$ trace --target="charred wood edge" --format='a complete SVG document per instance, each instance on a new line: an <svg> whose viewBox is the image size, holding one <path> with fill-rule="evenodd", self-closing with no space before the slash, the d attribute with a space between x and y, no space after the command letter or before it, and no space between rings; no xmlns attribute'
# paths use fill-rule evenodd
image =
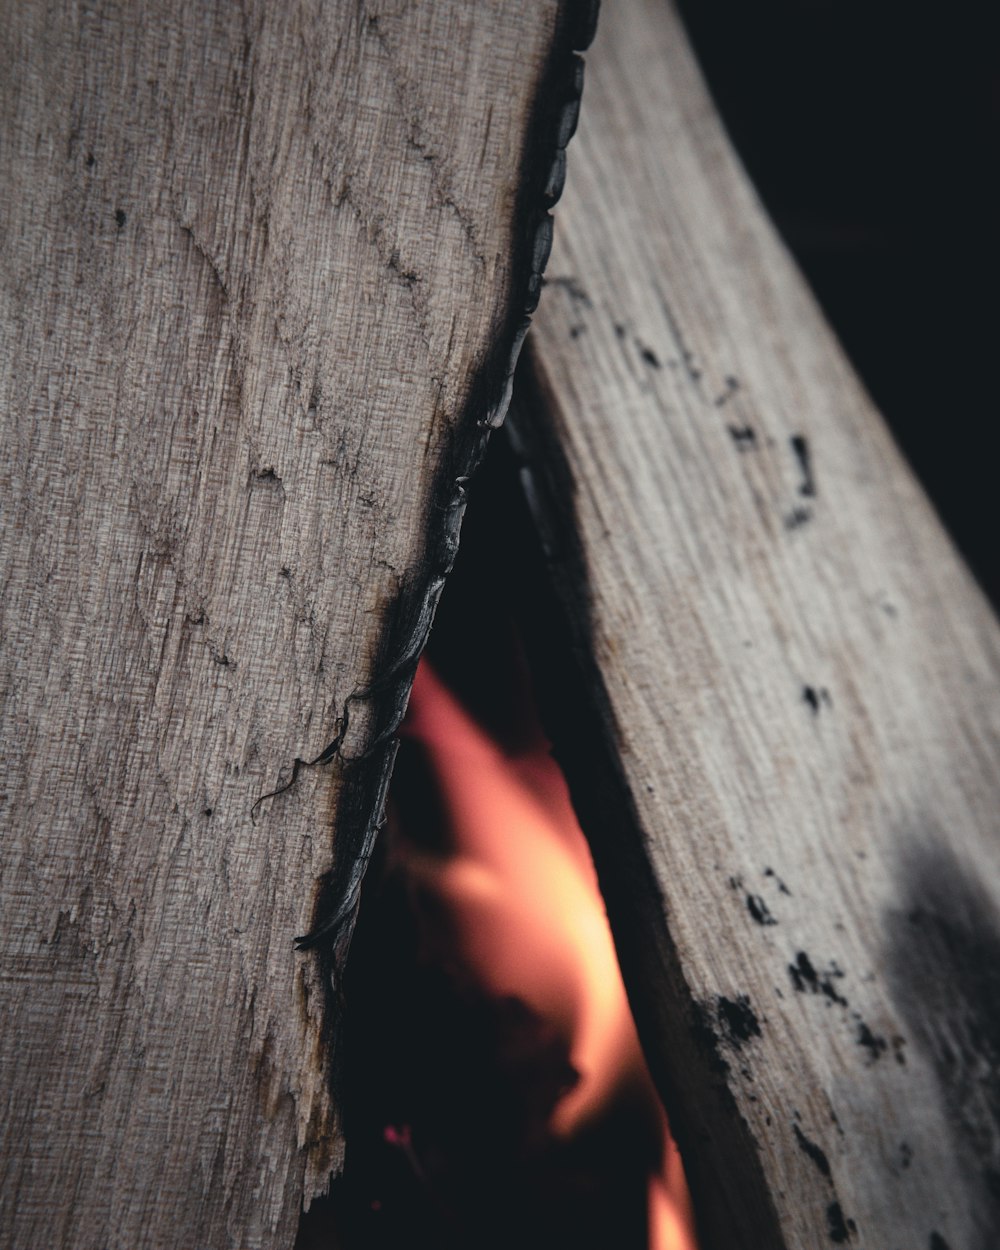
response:
<svg viewBox="0 0 1000 1250"><path fill-rule="evenodd" d="M782 1250L785 1244L756 1141L728 1085L724 1042L690 990L669 925L667 907L647 856L642 823L622 767L622 752L605 678L595 658L591 592L587 564L576 521L575 484L558 429L559 412L529 343L518 369L514 404L504 432L538 543L539 582L543 596L535 621L526 622L525 641L543 721L593 855L629 997L647 1059L685 1163L703 1250ZM697 856L696 831L690 831L691 857Z"/></svg>
<svg viewBox="0 0 1000 1250"><path fill-rule="evenodd" d="M425 554L386 612L386 622L375 663L376 679L347 696L330 743L314 759L294 759L290 779L254 802L254 812L265 799L278 796L293 785L302 769L341 761L347 766L334 820L337 842L333 869L319 882L311 932L295 939L299 950L317 949L328 990L339 1002L341 976L360 899L361 885L384 819L385 803L397 746L395 734L406 710L416 667L429 635L440 595L457 554L469 480L482 460L491 432L502 425L510 403L515 366L540 294L543 271L551 250L552 220L549 211L561 196L565 179L566 147L576 129L583 83L583 61L576 53L589 46L596 29L599 0L562 0L548 58L529 111L514 214L515 239L511 267L511 296L501 322L490 335L490 346L471 384L469 396L431 494L430 521ZM342 751L354 704L372 703L375 718L369 741L356 756L346 757ZM334 1038L326 1036L327 1052L334 1057ZM335 1012L326 1012L326 1029L332 1029Z"/></svg>
<svg viewBox="0 0 1000 1250"><path fill-rule="evenodd" d="M295 940L298 950L315 952L325 997L320 1043L335 1108L343 1085L344 998L343 975L360 903L362 885L384 822L387 795L398 744L395 734L406 711L416 667L428 639L439 599L456 557L467 500L466 485L484 456L491 433L502 425L510 404L516 364L539 296L552 241L551 209L561 196L566 173L566 147L576 129L583 83L583 61L575 52L585 50L595 34L599 0L562 0L552 45L528 115L514 213L515 238L511 266L511 293L503 319L490 336L485 358L475 376L451 445L443 459L431 495L425 555L388 609L375 665L376 679L347 697L330 745L311 761L294 761L289 786L302 768L340 760L346 766L333 820L336 842L332 869L317 883L311 931ZM341 755L353 703L373 700L374 719L370 740L357 757L346 759Z"/></svg>

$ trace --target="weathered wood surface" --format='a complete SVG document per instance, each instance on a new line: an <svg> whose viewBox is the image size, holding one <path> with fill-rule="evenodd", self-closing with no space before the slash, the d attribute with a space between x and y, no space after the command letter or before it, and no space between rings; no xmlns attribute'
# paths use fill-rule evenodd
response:
<svg viewBox="0 0 1000 1250"><path fill-rule="evenodd" d="M1000 768L1000 634L982 596L962 566L766 220L724 137L675 16L661 0L606 5L588 64L587 95L515 425L530 494L545 535L588 693L560 734L572 788L595 850L631 994L690 1169L707 1247L803 1250L836 1243L882 1250L988 1250L1000 1232ZM598 711L599 734L581 742L586 708Z"/></svg>
<svg viewBox="0 0 1000 1250"><path fill-rule="evenodd" d="M253 801L346 728L343 755L358 756L395 718L412 666L391 667L427 627L426 607L450 558L463 501L453 485L506 405L505 380L546 245L543 206L555 196L578 83L569 49L588 19L566 4L212 3L106 6L5 3L0 190L2 308L4 761L2 893L2 1243L5 1247L290 1246L302 1201L323 1188L343 1149L328 1073L332 1001L321 967L291 944L317 922L317 883L326 880L325 906L351 901L352 867L372 832L392 746L380 746L361 767L313 770L251 818ZM392 668L372 698L346 701Z"/></svg>

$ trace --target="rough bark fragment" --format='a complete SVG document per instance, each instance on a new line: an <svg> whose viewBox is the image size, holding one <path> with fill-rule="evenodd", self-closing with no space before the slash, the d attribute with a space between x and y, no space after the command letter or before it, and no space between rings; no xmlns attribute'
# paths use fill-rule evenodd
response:
<svg viewBox="0 0 1000 1250"><path fill-rule="evenodd" d="M343 1148L328 1079L327 988L314 960L294 954L291 938L314 925L316 881L342 880L373 824L390 746L344 805L346 767L304 772L289 792L250 811L296 757L314 758L333 740L350 692L374 688L355 708L342 751L356 757L389 725L409 680L394 635L413 643L456 538L462 503L452 486L505 406L504 384L545 255L544 206L559 194L558 154L578 84L570 48L586 15L560 3L397 6L377 3L175 3L114 8L20 3L3 6L7 67L0 83L0 179L4 554L2 572L4 818L1 904L4 1246L288 1246L302 1199L322 1189Z"/></svg>
<svg viewBox="0 0 1000 1250"><path fill-rule="evenodd" d="M516 425L526 483L543 530L586 688L563 732L563 757L593 842L634 1005L689 1162L708 1247L933 1244L987 1250L1000 1226L997 947L1000 930L1000 851L997 844L1000 642L995 621L948 542L777 241L729 150L671 9L652 0L608 5L589 61L587 98ZM593 741L580 741L586 703L598 727Z"/></svg>

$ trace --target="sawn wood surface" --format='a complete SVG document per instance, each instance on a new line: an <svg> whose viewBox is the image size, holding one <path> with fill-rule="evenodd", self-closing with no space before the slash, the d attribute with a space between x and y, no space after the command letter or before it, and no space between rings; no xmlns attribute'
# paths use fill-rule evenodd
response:
<svg viewBox="0 0 1000 1250"><path fill-rule="evenodd" d="M325 920L341 939L349 931L359 872L377 825L393 745L378 741L396 720L462 518L461 477L507 404L506 381L550 238L543 210L557 195L580 82L570 50L588 16L563 3L215 3L88 5L20 0L2 5L5 68L0 79L0 385L2 424L3 835L0 942L1 1244L12 1249L291 1247L302 1202L323 1190L344 1149L329 1067L339 1011L327 965L292 942ZM340 756L255 808L255 800L291 777L293 760L317 758L342 733Z"/></svg>
<svg viewBox="0 0 1000 1250"><path fill-rule="evenodd" d="M596 856L641 1032L687 1157L708 1250L812 1250L833 1244L877 1250L990 1250L1000 1236L1000 633L988 606L940 526L765 217L728 144L674 12L662 0L607 3L588 62L586 98L514 429L529 493L544 534L586 693L556 739ZM579 726L596 711L600 730L585 748Z"/></svg>

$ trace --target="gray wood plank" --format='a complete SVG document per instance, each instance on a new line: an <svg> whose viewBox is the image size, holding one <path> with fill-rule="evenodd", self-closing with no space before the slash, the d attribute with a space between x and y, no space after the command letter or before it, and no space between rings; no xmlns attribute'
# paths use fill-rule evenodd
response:
<svg viewBox="0 0 1000 1250"><path fill-rule="evenodd" d="M13 1247L290 1246L302 1201L323 1190L344 1149L328 1065L337 1012L328 972L343 948L393 751L388 740L462 520L461 476L507 405L506 383L547 248L546 205L554 199L580 85L569 45L583 37L587 6L544 4L198 3L111 5L5 3L5 69L0 85L0 298L3 452L3 741L1 1243ZM338 758L254 809L255 800L341 738ZM320 960L294 952L292 938L325 921L336 949Z"/></svg>
<svg viewBox="0 0 1000 1250"><path fill-rule="evenodd" d="M607 5L588 63L587 97L514 430L582 677L583 695L566 689L561 754L593 845L639 1025L688 1161L706 1247L944 1247L987 1250L1000 1229L1000 843L997 839L1000 640L995 622L778 242L726 141L673 10L658 0Z"/></svg>

